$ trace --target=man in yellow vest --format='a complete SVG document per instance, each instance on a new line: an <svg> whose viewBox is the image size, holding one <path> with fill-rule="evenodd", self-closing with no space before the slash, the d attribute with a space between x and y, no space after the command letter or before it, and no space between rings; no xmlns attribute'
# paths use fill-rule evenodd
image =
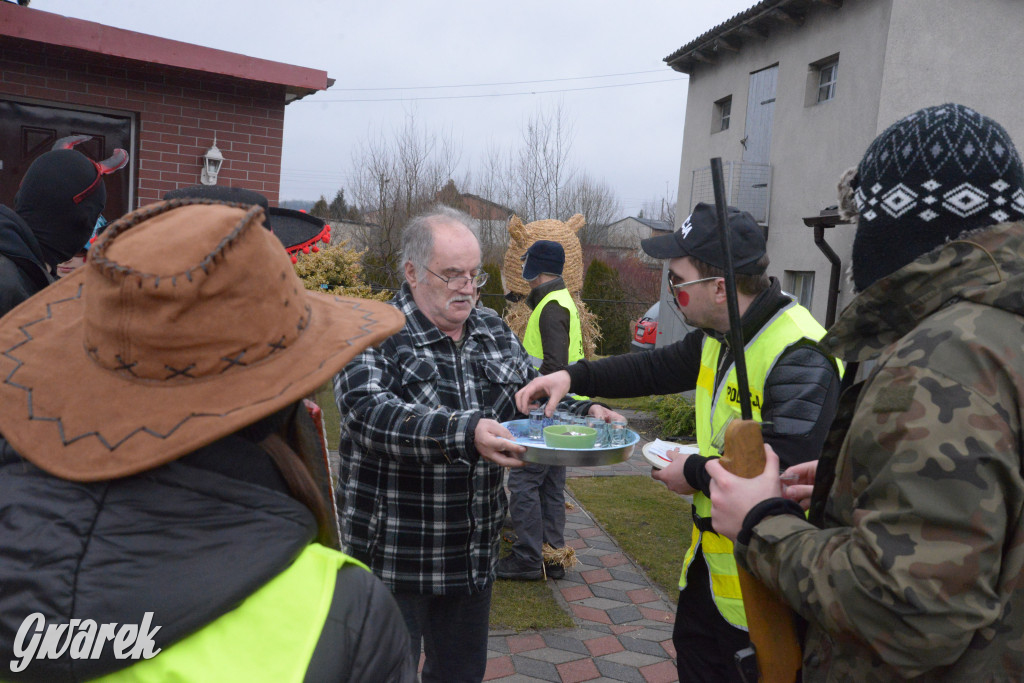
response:
<svg viewBox="0 0 1024 683"><path fill-rule="evenodd" d="M498 562L497 576L504 579L537 580L546 574L548 578L561 579L565 574L564 566L556 563L543 561L543 543L557 549L564 546L565 506L564 490L566 467L529 463L508 473L509 511L517 537L511 553ZM531 290L526 303L533 309L523 339L523 345L533 365L543 375L562 369L584 357L580 320L577 308L561 276L565 259L564 249L560 243L548 240L538 240L529 247L523 256L522 277L530 284Z"/></svg>
<svg viewBox="0 0 1024 683"><path fill-rule="evenodd" d="M651 257L668 260L668 285L679 313L696 329L674 344L647 352L627 354L592 362L582 361L563 371L535 379L516 395L520 411L545 394L555 401L570 391L615 398L695 390L696 432L701 457L678 455L666 469L652 471L652 476L679 494L693 494L693 532L680 579L680 594L673 636L680 681L740 681L732 655L748 644L747 625L730 541L711 530L707 459L720 456L716 436L730 419L740 413L736 374L728 342L729 322L724 279L724 265L714 207L700 202L675 233L643 240L642 247ZM762 422L764 440L775 448L784 467L817 458L837 407L840 382L836 362L814 344L826 331L766 272L768 261L763 231L749 214L730 208L727 218L754 419Z"/></svg>

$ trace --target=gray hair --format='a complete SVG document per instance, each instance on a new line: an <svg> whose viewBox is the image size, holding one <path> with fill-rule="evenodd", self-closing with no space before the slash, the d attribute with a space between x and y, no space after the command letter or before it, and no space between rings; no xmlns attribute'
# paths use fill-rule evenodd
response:
<svg viewBox="0 0 1024 683"><path fill-rule="evenodd" d="M463 212L445 205L436 205L427 211L412 218L403 229L401 239L401 252L400 263L403 269L406 263L412 263L418 277L424 274L434 249L433 226L443 223L457 223L467 228L479 242L479 224L477 220Z"/></svg>

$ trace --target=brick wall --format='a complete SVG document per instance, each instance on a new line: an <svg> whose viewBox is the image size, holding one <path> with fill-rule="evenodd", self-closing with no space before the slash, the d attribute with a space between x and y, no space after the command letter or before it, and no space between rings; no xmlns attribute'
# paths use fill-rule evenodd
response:
<svg viewBox="0 0 1024 683"><path fill-rule="evenodd" d="M136 174L136 207L157 201L169 190L200 183L201 157L215 140L225 158L217 185L242 187L263 193L274 206L279 200L280 170L284 112L284 86L259 83L113 58L102 58L83 51L51 47L44 49L36 43L9 39L0 42L0 94L60 105L80 105L135 114L137 147L132 153Z"/></svg>

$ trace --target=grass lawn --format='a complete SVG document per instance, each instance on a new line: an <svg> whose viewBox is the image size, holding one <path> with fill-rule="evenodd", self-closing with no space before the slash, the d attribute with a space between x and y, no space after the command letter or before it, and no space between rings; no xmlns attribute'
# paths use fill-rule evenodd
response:
<svg viewBox="0 0 1024 683"><path fill-rule="evenodd" d="M646 412L654 413L660 397L656 396L642 396L644 397L620 398L611 399L594 397L593 400L598 401L607 405L613 409L623 408Z"/></svg>
<svg viewBox="0 0 1024 683"><path fill-rule="evenodd" d="M572 493L605 530L670 598L678 594L678 582L685 550L689 545L692 522L689 503L659 482L644 476L619 476L609 477L573 478L567 482Z"/></svg>

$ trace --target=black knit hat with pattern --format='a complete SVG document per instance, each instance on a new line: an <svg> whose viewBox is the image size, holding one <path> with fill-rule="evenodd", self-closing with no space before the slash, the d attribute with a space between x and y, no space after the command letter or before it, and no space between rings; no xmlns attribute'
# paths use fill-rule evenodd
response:
<svg viewBox="0 0 1024 683"><path fill-rule="evenodd" d="M945 104L921 109L891 125L872 142L860 163L852 185L859 215L852 256L853 279L858 292L967 230L1024 218L1024 168L1018 153L1005 129L993 120L963 105Z"/></svg>

